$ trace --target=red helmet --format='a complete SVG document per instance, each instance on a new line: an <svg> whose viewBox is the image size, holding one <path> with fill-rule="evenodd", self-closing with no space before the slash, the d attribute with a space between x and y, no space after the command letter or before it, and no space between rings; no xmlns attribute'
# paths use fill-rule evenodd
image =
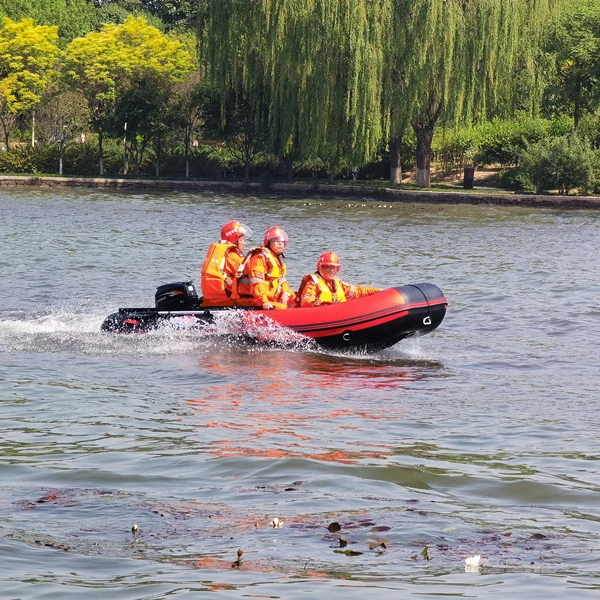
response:
<svg viewBox="0 0 600 600"><path fill-rule="evenodd" d="M273 226L265 232L264 239L264 246L268 246L269 242L278 241L284 242L287 246L288 237L285 231L281 228L277 226Z"/></svg>
<svg viewBox="0 0 600 600"><path fill-rule="evenodd" d="M341 267L339 258L335 252L331 251L326 251L320 255L317 264L317 271L321 271L320 270L322 266L332 266L336 267L336 274L340 271Z"/></svg>
<svg viewBox="0 0 600 600"><path fill-rule="evenodd" d="M249 237L252 233L251 229L238 221L232 221L223 226L221 233L221 239L227 241L231 243L236 244L239 238L243 236L247 236Z"/></svg>

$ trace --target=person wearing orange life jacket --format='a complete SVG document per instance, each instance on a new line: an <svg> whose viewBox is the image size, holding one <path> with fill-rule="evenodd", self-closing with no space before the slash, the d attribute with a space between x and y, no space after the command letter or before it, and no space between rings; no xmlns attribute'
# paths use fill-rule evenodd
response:
<svg viewBox="0 0 600 600"><path fill-rule="evenodd" d="M341 281L337 276L341 268L340 260L334 251L327 251L320 255L317 263L316 272L305 276L300 285L297 295L297 304L301 307L318 306L326 304L334 304L370 295L379 292L381 288L366 286L354 286Z"/></svg>
<svg viewBox="0 0 600 600"><path fill-rule="evenodd" d="M244 251L246 238L252 234L250 228L238 221L231 221L222 227L220 241L210 245L201 270L201 286L203 294L202 306L232 306L236 304L236 300L232 296L232 286L239 267L243 260L245 255Z"/></svg>
<svg viewBox="0 0 600 600"><path fill-rule="evenodd" d="M265 232L263 247L253 249L246 256L238 271L237 291L239 296L238 304L244 305L259 306L266 310L276 308L285 308L295 305L295 293L289 286L286 278L287 268L283 260L283 253L288 241L288 237L285 231L277 226L273 226Z"/></svg>

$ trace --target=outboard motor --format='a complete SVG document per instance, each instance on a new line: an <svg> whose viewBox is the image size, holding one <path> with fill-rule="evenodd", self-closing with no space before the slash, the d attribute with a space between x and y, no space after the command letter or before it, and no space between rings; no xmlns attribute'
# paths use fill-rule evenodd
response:
<svg viewBox="0 0 600 600"><path fill-rule="evenodd" d="M199 303L196 289L192 281L184 281L165 284L158 287L155 294L155 308L162 311L177 311L194 310L198 309Z"/></svg>

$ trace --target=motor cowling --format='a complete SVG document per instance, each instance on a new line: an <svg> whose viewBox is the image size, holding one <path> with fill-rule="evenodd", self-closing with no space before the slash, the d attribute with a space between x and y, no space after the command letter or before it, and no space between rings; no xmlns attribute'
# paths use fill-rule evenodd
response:
<svg viewBox="0 0 600 600"><path fill-rule="evenodd" d="M155 294L155 305L156 309L164 311L171 311L192 310L197 309L199 304L197 291L192 281L183 281L164 284L158 287Z"/></svg>

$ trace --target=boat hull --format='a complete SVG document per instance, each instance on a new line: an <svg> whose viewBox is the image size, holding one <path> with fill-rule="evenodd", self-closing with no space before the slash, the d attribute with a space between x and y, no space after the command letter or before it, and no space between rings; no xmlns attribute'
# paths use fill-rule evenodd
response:
<svg viewBox="0 0 600 600"><path fill-rule="evenodd" d="M393 345L405 338L429 333L439 326L445 315L447 302L440 288L430 283L419 283L385 289L373 295L342 303L308 308L265 311L261 309L221 307L202 308L201 304L196 309L167 311L150 308L124 308L108 316L101 326L102 330L122 333L147 331L169 323L177 325L184 323L192 327L204 328L214 324L220 314L235 314L241 317L237 333L260 340L268 341L273 339L272 330L278 326L314 340L321 346L334 349L357 348L368 350L379 350Z"/></svg>

